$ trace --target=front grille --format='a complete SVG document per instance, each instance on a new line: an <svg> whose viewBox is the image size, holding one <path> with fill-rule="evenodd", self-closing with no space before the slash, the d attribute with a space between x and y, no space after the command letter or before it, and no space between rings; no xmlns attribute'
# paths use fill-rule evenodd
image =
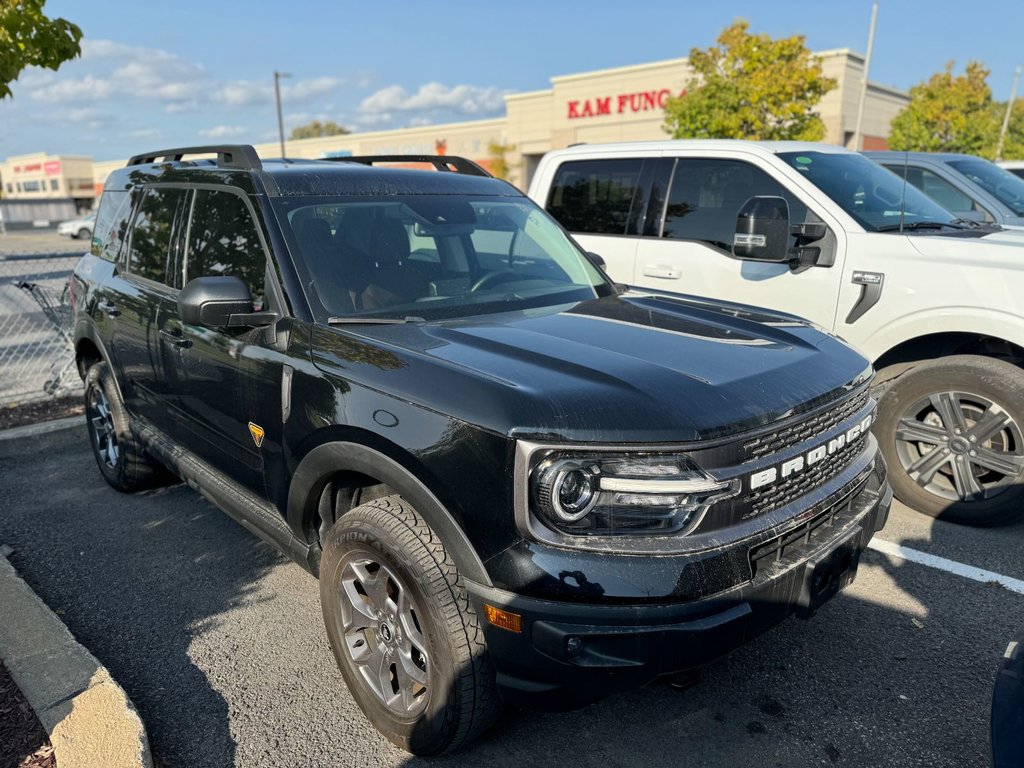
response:
<svg viewBox="0 0 1024 768"><path fill-rule="evenodd" d="M867 434L863 434L847 444L843 450L828 457L816 464L808 471L793 475L769 487L751 492L748 498L750 508L745 517L751 517L772 511L787 504L823 484L843 471L861 454Z"/></svg>
<svg viewBox="0 0 1024 768"><path fill-rule="evenodd" d="M864 386L862 390L833 407L822 411L816 415L772 433L766 433L745 443L743 447L746 463L770 454L777 453L816 436L831 429L866 406L869 396L868 386Z"/></svg>

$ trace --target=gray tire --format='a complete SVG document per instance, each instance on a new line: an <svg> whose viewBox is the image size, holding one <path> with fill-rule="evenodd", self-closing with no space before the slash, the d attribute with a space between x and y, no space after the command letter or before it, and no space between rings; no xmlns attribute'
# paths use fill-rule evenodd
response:
<svg viewBox="0 0 1024 768"><path fill-rule="evenodd" d="M118 491L129 493L165 484L170 478L170 474L157 462L147 454L130 429L130 419L122 402L107 363L101 362L94 365L88 370L85 381L85 411L91 446L99 469L105 480Z"/></svg>
<svg viewBox="0 0 1024 768"><path fill-rule="evenodd" d="M432 529L402 497L388 496L351 509L331 528L324 542L320 573L322 608L330 643L349 690L373 726L397 746L414 754L425 756L453 752L477 737L494 722L501 709L480 622L454 562Z"/></svg>
<svg viewBox="0 0 1024 768"><path fill-rule="evenodd" d="M923 362L890 375L883 369L877 377L885 382L880 395L878 420L874 430L887 463L894 494L909 507L940 519L974 526L996 526L1024 519L1024 371L1005 361L973 355L957 355Z"/></svg>

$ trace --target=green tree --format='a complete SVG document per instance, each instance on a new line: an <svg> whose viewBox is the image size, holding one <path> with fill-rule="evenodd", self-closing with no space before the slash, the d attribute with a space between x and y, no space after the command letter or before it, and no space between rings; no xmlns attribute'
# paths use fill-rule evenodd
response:
<svg viewBox="0 0 1024 768"><path fill-rule="evenodd" d="M82 33L79 27L62 18L50 19L43 12L44 0L0 0L0 99L11 96L10 83L15 81L26 67L35 66L57 70L62 63L81 54L80 43Z"/></svg>
<svg viewBox="0 0 1024 768"><path fill-rule="evenodd" d="M1015 160L1024 159L1024 98L1019 98L1014 103L1002 152L1001 159L1006 160ZM1006 106L1006 101L994 105L996 128L997 133L1005 116Z"/></svg>
<svg viewBox="0 0 1024 768"><path fill-rule="evenodd" d="M488 160L489 170L492 175L503 180L509 180L511 168L507 158L507 153L515 150L515 145L507 144L503 144L497 141L491 141L488 145Z"/></svg>
<svg viewBox="0 0 1024 768"><path fill-rule="evenodd" d="M836 80L824 76L820 62L805 46L805 37L798 35L776 40L765 34L750 35L748 21L737 20L717 37L717 45L704 50L695 48L690 51L689 64L694 73L682 97L669 99L665 108L665 130L675 138L731 138L761 140L819 140L825 136L825 127L815 109L822 96L836 86Z"/></svg>
<svg viewBox="0 0 1024 768"><path fill-rule="evenodd" d="M330 136L351 134L351 130L332 121L321 122L320 120L314 120L309 123L293 128L290 135L291 140L326 137Z"/></svg>
<svg viewBox="0 0 1024 768"><path fill-rule="evenodd" d="M948 63L943 72L934 74L930 79L911 88L909 104L895 116L891 125L889 144L893 150L940 152L960 152L993 157L999 126L999 122L987 82L989 72L980 62L972 61L967 64L964 75L953 75L954 62Z"/></svg>

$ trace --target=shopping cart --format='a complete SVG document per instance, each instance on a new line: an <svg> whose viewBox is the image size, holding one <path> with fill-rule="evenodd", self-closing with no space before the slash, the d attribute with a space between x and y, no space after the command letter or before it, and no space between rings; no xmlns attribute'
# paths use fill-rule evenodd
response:
<svg viewBox="0 0 1024 768"><path fill-rule="evenodd" d="M60 289L34 282L23 281L15 283L16 287L28 291L56 333L59 340L66 348L68 354L58 357L50 369L51 376L44 384L44 392L51 395L60 390L62 379L74 365L72 326L73 319L69 296L70 281L65 281Z"/></svg>

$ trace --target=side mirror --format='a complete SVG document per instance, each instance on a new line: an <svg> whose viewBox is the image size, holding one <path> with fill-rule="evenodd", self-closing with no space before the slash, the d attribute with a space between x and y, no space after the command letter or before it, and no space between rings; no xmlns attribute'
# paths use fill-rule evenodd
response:
<svg viewBox="0 0 1024 768"><path fill-rule="evenodd" d="M587 259L596 266L603 271L606 270L606 263L602 256L594 252L588 251L587 250L586 255Z"/></svg>
<svg viewBox="0 0 1024 768"><path fill-rule="evenodd" d="M986 223L986 216L982 211L970 210L968 211L954 211L955 215L964 220L980 223Z"/></svg>
<svg viewBox="0 0 1024 768"><path fill-rule="evenodd" d="M240 278L232 276L208 276L196 278L188 282L178 295L177 303L179 317L184 324L216 328L246 326L260 326L272 324L278 317L272 313L255 313L253 300L249 288Z"/></svg>
<svg viewBox="0 0 1024 768"><path fill-rule="evenodd" d="M788 203L784 198L771 196L756 196L748 199L738 213L732 250L732 255L740 259L779 263L790 262L793 258L789 250L790 227Z"/></svg>

